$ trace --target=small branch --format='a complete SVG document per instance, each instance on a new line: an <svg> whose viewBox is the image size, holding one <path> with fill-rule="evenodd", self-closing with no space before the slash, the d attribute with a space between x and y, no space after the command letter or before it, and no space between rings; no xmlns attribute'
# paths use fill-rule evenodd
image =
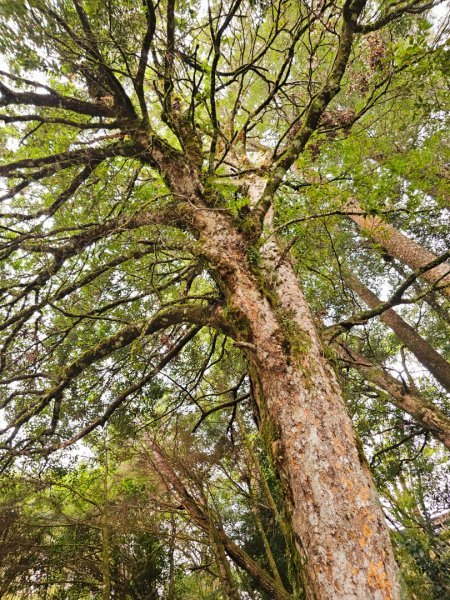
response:
<svg viewBox="0 0 450 600"><path fill-rule="evenodd" d="M450 250L440 255L430 262L411 273L397 288L391 296L386 302L381 303L373 309L362 312L336 324L327 329L331 335L330 342L342 333L349 330L356 325L366 324L369 320L400 304L406 304L415 303L420 300L430 292L440 287L435 285L429 289L424 291L414 298L404 299L403 294L413 285L417 278L447 260L450 256ZM347 279L353 276L347 275Z"/></svg>
<svg viewBox="0 0 450 600"><path fill-rule="evenodd" d="M200 418L192 430L192 433L195 433L205 419L212 414L223 409L231 407L235 407L241 402L249 398L251 394L247 393L240 397L227 402L225 402L208 410L203 412Z"/></svg>

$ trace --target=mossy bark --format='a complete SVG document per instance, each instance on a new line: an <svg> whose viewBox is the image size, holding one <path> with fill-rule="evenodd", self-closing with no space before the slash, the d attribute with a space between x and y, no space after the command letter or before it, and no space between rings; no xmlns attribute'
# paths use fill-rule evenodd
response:
<svg viewBox="0 0 450 600"><path fill-rule="evenodd" d="M198 211L196 226L200 234L203 251L221 279L221 286L226 292L228 305L243 316L248 326L244 341L253 384L263 402L259 408L262 430L269 422L278 436L273 443L286 494L290 499L292 524L304 566L304 583L307 597L317 599L401 599L399 572L392 551L387 529L368 467L359 457L356 439L334 372L325 360L313 319L290 263L282 254L273 238L262 249L264 264L260 277L267 277L267 285L277 297L277 306L264 294L264 287L248 266L246 241L227 215ZM285 315L289 315L290 329L301 341L294 347L286 332ZM235 333L239 343L241 333L239 327Z"/></svg>

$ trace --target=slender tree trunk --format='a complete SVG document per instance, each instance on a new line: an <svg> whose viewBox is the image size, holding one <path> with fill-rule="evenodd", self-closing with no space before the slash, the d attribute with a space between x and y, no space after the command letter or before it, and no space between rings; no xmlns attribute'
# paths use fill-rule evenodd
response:
<svg viewBox="0 0 450 600"><path fill-rule="evenodd" d="M446 325L450 325L450 314L446 308L439 303L439 299L441 299L435 291L430 291L423 297L423 301L427 303L429 306L439 317ZM392 266L399 275L405 279L408 277L408 274L402 266L402 265L395 261L392 261ZM424 293L423 287L416 281L413 285L414 290L420 295ZM386 255L386 260L389 261L389 255Z"/></svg>
<svg viewBox="0 0 450 600"><path fill-rule="evenodd" d="M414 420L428 430L450 450L450 419L437 407L423 398L414 390L406 389L405 386L379 366L372 363L364 356L343 344L334 343L333 347L337 352L339 358L352 367L356 369L369 381L388 394L391 402L401 410L412 416Z"/></svg>
<svg viewBox="0 0 450 600"><path fill-rule="evenodd" d="M393 330L396 335L421 363L449 393L450 391L450 364L425 340L407 323L393 309L389 309L380 314L380 319ZM346 274L345 276L346 280L359 297L373 310L383 302L354 275Z"/></svg>
<svg viewBox="0 0 450 600"><path fill-rule="evenodd" d="M311 314L290 263L280 253L274 241L267 243L262 253L261 266L256 265L258 249L250 247L228 217L215 211L202 210L196 213L196 227L199 232L202 251L213 266L228 301L230 315L235 314L234 325L236 338L244 342L252 380L265 433L272 432L272 446L279 456L279 464L290 500L292 521L304 563L303 579L308 598L319 600L401 599L398 568L394 559L387 530L372 479L364 459L359 455L354 432L334 372L325 361Z"/></svg>
<svg viewBox="0 0 450 600"><path fill-rule="evenodd" d="M281 577L273 554L269 541L265 532L264 527L259 515L259 509L258 504L254 496L254 492L250 483L250 495L252 502L252 508L254 519L262 541L263 541L264 548L266 556L270 569L275 580L281 585L283 585Z"/></svg>
<svg viewBox="0 0 450 600"><path fill-rule="evenodd" d="M433 253L405 235L379 217L349 214L349 218L352 220L374 240L385 248L390 255L407 265L412 269L415 270L424 266L437 258ZM422 277L430 283L440 287L443 294L450 298L450 265L447 263L443 263L423 273ZM354 198L351 203L347 207L349 211L362 211L361 207Z"/></svg>
<svg viewBox="0 0 450 600"><path fill-rule="evenodd" d="M210 530L211 543L215 558L219 574L219 578L224 592L229 600L239 600L239 595L234 584L230 567L225 552L224 546L220 538L220 535L217 534L213 525ZM213 521L211 518L210 522L212 525Z"/></svg>
<svg viewBox="0 0 450 600"><path fill-rule="evenodd" d="M171 514L171 529L169 541L169 580L168 585L167 600L176 600L175 595L175 564L174 557L175 551L176 529L175 517Z"/></svg>
<svg viewBox="0 0 450 600"><path fill-rule="evenodd" d="M107 443L105 440L104 449L104 461L103 484L103 492L104 494L102 516L102 577L103 581L102 596L102 600L109 600L111 595L111 584L110 561L109 530L109 526L108 483L109 473L108 450Z"/></svg>

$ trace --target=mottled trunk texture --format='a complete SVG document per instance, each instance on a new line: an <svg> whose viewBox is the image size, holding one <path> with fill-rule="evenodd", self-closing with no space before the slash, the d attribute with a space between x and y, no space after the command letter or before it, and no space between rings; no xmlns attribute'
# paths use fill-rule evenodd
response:
<svg viewBox="0 0 450 600"><path fill-rule="evenodd" d="M380 319L393 330L397 336L410 351L414 354L417 359L436 379L449 393L450 391L450 364L421 336L399 315L393 309L389 309L380 314ZM382 301L355 276L347 274L345 277L351 287L356 293L372 310L382 304Z"/></svg>
<svg viewBox="0 0 450 600"><path fill-rule="evenodd" d="M202 250L215 270L228 301L230 317L234 316L236 337L244 342L256 398L259 405L263 433L271 435L272 448L276 454L290 504L293 529L298 537L299 548L304 564L303 579L308 599L320 600L388 600L401 598L398 569L393 556L389 536L369 470L360 452L335 374L325 360L311 314L290 263L279 251L275 241L268 241L261 251L248 245L231 220L219 212L203 210L196 215L196 227L199 232Z"/></svg>
<svg viewBox="0 0 450 600"><path fill-rule="evenodd" d="M421 268L436 259L436 255L402 233L379 217L349 214L350 218L375 241L383 246L389 254L414 270ZM423 273L422 278L434 285L438 286L441 292L450 298L450 265L447 263L443 263ZM363 211L355 199L346 206L349 211Z"/></svg>

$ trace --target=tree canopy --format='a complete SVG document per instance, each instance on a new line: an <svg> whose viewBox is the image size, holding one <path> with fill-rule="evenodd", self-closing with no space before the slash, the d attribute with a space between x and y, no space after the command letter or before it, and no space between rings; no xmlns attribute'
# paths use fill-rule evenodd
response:
<svg viewBox="0 0 450 600"><path fill-rule="evenodd" d="M442 3L431 0L251 1L0 0L0 201L0 516L0 596L8 598L331 598L406 598L443 598L450 590L448 571L448 452L450 441L449 17ZM385 527L375 494L375 485L389 526Z"/></svg>

